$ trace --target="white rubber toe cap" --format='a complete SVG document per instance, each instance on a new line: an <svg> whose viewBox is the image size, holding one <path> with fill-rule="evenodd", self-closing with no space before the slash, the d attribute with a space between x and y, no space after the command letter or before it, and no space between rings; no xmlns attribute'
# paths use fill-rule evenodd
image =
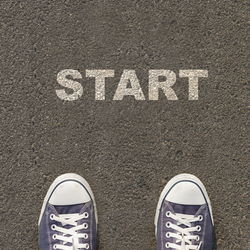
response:
<svg viewBox="0 0 250 250"><path fill-rule="evenodd" d="M86 203L92 200L94 205L96 221L98 222L96 205L93 193L88 183L84 178L77 174L71 173L67 173L57 177L51 185L44 199L43 205L41 211L38 224L39 225L45 209L47 204L48 203L55 206L74 205L79 204Z"/></svg>
<svg viewBox="0 0 250 250"><path fill-rule="evenodd" d="M202 192L198 185L192 182L188 181L182 181L174 185L167 195L165 199L168 201L179 204L186 205L202 205L206 203L206 201Z"/></svg>
<svg viewBox="0 0 250 250"><path fill-rule="evenodd" d="M88 202L92 199L91 198L84 186L82 185L78 182L74 180L66 180L57 185L57 186L54 190L48 202L53 205L72 205L84 203Z"/></svg>
<svg viewBox="0 0 250 250"><path fill-rule="evenodd" d="M164 200L166 200L177 204L186 205L201 205L206 204L208 205L212 220L213 221L212 209L210 201L204 185L196 176L189 174L184 173L175 176L167 183L162 192L159 200L157 206L155 218L155 227L157 233L157 224L162 205Z"/></svg>

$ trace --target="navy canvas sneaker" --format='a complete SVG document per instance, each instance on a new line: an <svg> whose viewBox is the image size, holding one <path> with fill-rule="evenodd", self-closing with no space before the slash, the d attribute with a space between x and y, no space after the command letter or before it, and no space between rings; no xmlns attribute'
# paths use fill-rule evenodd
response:
<svg viewBox="0 0 250 250"><path fill-rule="evenodd" d="M157 250L205 250L214 250L215 246L214 227L212 214L212 210L209 198L205 188L201 181L193 175L187 174L180 174L171 179L167 184L161 194L156 211L155 222L155 228L157 243Z"/></svg>
<svg viewBox="0 0 250 250"><path fill-rule="evenodd" d="M65 174L58 177L51 185L44 200L39 220L39 244L40 250L50 250L54 249L67 250L82 250L87 249L92 250L96 250L97 234L97 212L94 197L91 189L88 183L80 176L76 174Z"/></svg>

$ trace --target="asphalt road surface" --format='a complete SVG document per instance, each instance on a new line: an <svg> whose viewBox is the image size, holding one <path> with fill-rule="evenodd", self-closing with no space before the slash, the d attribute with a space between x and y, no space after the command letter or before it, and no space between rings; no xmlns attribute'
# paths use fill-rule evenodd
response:
<svg viewBox="0 0 250 250"><path fill-rule="evenodd" d="M247 1L239 0L181 1L153 0L124 1L108 0L90 1L86 0L64 1L21 1L1 0L0 5L0 34L1 38L0 49L1 70L0 79L0 178L0 250L23 250L38 249L37 223L43 199L51 182L60 174L67 172L75 172L86 178L94 191L98 208L100 250L154 250L156 245L153 225L155 210L160 193L167 181L175 175L184 172L195 174L204 182L213 205L219 250L250 250L249 235L248 205L249 201L249 137L247 87L247 76L249 65L247 61ZM177 78L174 88L179 100L169 102L162 92L158 101L148 101L148 69L167 69L176 72ZM81 82L84 88L83 96L74 102L63 101L56 96L55 90L60 88L56 80L58 72L64 69L76 69L84 76ZM146 101L137 101L129 95L121 101L112 100L123 69L135 69L146 97ZM95 101L94 79L85 78L85 69L115 69L115 77L106 81L106 101ZM177 77L180 69L207 69L209 76L199 81L199 101L188 101L187 79Z"/></svg>

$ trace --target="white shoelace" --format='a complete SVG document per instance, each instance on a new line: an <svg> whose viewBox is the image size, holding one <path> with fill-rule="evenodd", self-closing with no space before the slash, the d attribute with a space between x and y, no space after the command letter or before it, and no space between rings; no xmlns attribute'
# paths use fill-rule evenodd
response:
<svg viewBox="0 0 250 250"><path fill-rule="evenodd" d="M54 221L60 222L62 225L62 227L58 226L57 227L54 223L51 227L52 230L55 231L55 234L53 234L53 239L63 241L63 245L55 244L52 249L69 250L89 249L90 245L86 243L84 244L79 243L80 238L81 239L88 239L88 234L84 233L78 233L79 230L85 229L89 228L87 223L83 223L82 225L77 225L77 222L82 219L87 218L88 218L89 214L85 212L85 213L78 215L80 214L67 214L63 215L63 214L57 216L53 214L50 215L50 219ZM68 229L64 228L65 225L71 225L72 227ZM65 244L69 243L73 246L68 246ZM57 231L63 234L56 234Z"/></svg>
<svg viewBox="0 0 250 250"><path fill-rule="evenodd" d="M198 235L195 235L191 233L193 232L200 231L202 227L198 226L192 227L191 223L204 220L202 215L198 216L189 215L183 214L172 214L169 210L166 214L166 218L167 217L171 218L176 221L176 224L171 223L167 221L166 226L167 228L171 228L177 231L177 233L167 232L166 235L167 238L175 238L177 244L167 242L165 246L167 248L171 248L177 250L199 250L202 244L200 240ZM197 245L192 245L192 240L196 240L197 241ZM180 227L180 225L185 225L186 227L184 228Z"/></svg>

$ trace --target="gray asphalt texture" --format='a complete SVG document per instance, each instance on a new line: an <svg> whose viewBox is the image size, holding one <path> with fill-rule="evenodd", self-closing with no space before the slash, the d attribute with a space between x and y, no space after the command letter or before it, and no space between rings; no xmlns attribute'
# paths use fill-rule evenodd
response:
<svg viewBox="0 0 250 250"><path fill-rule="evenodd" d="M88 180L95 194L98 208L100 250L152 250L156 248L153 222L159 194L169 179L175 175L184 172L195 174L204 182L213 206L219 250L250 250L248 213L249 195L249 137L247 87L247 75L249 66L247 59L247 1L209 0L153 1L90 1L86 0L64 1L21 1L1 0L0 5L0 34L1 38L0 49L1 66L0 83L0 178L0 250L38 249L37 223L43 199L52 181L59 175L66 172L76 172ZM210 77L200 80L199 101L188 101L187 79L178 78L174 87L179 101L168 101L162 93L159 101L136 101L130 96L121 101L111 101L123 69L135 69L146 97L148 88L147 69L171 69L178 75L179 69L207 69ZM64 102L56 96L55 90L61 87L55 82L58 71L69 68L79 70L84 77L86 69L114 69L116 76L106 82L106 101L94 101L94 79L83 78L84 94L78 101Z"/></svg>

